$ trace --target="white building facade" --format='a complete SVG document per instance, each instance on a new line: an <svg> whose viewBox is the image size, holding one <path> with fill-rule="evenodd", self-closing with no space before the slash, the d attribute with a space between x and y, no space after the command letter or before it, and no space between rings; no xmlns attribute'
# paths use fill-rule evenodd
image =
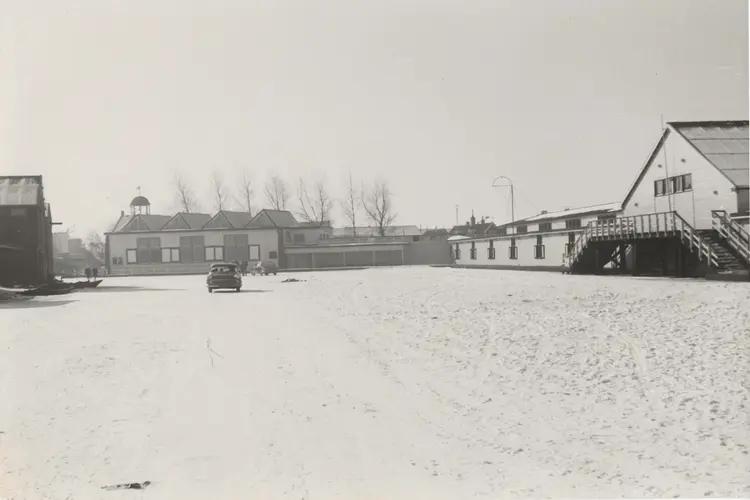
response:
<svg viewBox="0 0 750 500"><path fill-rule="evenodd" d="M623 215L628 216L675 211L697 230L708 230L712 228L712 210L722 210L739 222L746 221L748 213L748 191L750 164L748 158L748 122L689 122L669 123L623 201Z"/></svg>
<svg viewBox="0 0 750 500"><path fill-rule="evenodd" d="M479 238L469 238L450 241L456 266L465 267L504 269L514 269L563 270L566 256L578 236L589 222L614 217L620 213L620 203L612 203L550 213L543 213L517 222L513 225L505 225L498 228L500 234Z"/></svg>

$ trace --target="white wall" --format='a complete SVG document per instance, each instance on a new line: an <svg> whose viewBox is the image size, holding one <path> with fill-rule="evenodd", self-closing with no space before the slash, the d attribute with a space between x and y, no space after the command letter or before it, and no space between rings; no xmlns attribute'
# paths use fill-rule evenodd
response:
<svg viewBox="0 0 750 500"><path fill-rule="evenodd" d="M180 236L204 236L205 246L224 246L224 234L248 234L249 245L259 245L260 259L279 261L268 256L271 251L279 252L278 243L278 233L276 229L252 229L250 230L218 230L184 231L113 233L108 235L109 249L109 267L111 275L152 274L190 273L201 273L206 271L208 264L204 262L191 264L177 263L148 264L144 265L134 264L127 264L126 250L137 248L137 239L143 237L160 237L162 248L180 248ZM113 258L121 258L123 265L113 264Z"/></svg>
<svg viewBox="0 0 750 500"><path fill-rule="evenodd" d="M732 191L733 185L723 174L714 167L684 139L676 131L672 131L649 166L643 178L624 208L623 216L628 216L671 211L668 196L654 196L654 180L666 178L668 170L669 177L685 174L692 174L692 191L671 194L672 209L678 213L690 224L699 229L708 229L712 227L711 210L726 210L729 214L737 211L737 194Z"/></svg>
<svg viewBox="0 0 750 500"><path fill-rule="evenodd" d="M495 251L495 260L488 258L489 239L473 240L462 240L457 243L461 251L460 259L456 260L456 264L464 266L512 266L528 268L533 267L561 267L563 263L563 256L565 252L565 246L568 242L569 232L560 232L556 233L541 233L545 250L545 259L534 259L534 247L537 242L537 233L516 236L517 255L518 259L511 260L509 250L511 238L506 236L492 238ZM470 253L473 242L476 248L476 259L471 259ZM455 248L457 242L451 242L451 247Z"/></svg>

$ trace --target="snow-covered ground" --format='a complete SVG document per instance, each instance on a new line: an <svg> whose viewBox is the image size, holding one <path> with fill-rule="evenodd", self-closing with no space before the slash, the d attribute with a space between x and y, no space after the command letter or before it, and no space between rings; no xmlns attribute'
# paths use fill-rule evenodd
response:
<svg viewBox="0 0 750 500"><path fill-rule="evenodd" d="M0 496L24 500L125 498L142 499L410 499L530 497L686 497L750 495L750 432L748 390L750 382L750 285L741 283L571 276L561 274L422 268L394 268L245 278L245 293L206 293L201 276L106 279L100 289L0 306ZM101 486L152 480L146 491L103 492ZM307 281L281 284L288 276Z"/></svg>

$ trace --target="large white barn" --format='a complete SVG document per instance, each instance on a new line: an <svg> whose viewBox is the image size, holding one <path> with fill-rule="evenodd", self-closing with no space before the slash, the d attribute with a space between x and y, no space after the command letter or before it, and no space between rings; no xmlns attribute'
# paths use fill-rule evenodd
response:
<svg viewBox="0 0 750 500"><path fill-rule="evenodd" d="M662 269L682 275L683 269L696 264L689 259L718 268L750 268L750 241L748 237L749 175L748 121L721 121L717 122L676 122L668 124L622 202L554 213L544 213L500 227L495 235L452 242L454 264L462 267L566 270L588 259L588 269L600 268L612 262L624 269L638 262L650 265L661 259ZM639 245L641 257L637 259L635 250Z"/></svg>

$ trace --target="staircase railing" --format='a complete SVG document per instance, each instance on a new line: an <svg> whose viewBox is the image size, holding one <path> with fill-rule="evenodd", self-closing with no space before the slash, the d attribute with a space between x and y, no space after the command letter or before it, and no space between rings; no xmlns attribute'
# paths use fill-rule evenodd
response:
<svg viewBox="0 0 750 500"><path fill-rule="evenodd" d="M750 264L750 236L744 228L730 219L726 211L720 210L715 210L711 212L712 216L712 223L713 229L719 233L744 260L746 264Z"/></svg>
<svg viewBox="0 0 750 500"><path fill-rule="evenodd" d="M704 258L709 265L719 268L720 266L717 255L712 250L710 243L703 238L685 219L675 212L673 212L677 223L677 230L679 231L681 240L687 244L692 251L694 249L698 252L699 260L703 261Z"/></svg>
<svg viewBox="0 0 750 500"><path fill-rule="evenodd" d="M677 213L673 211L613 218L599 221L591 221L576 240L571 249L564 257L564 263L571 269L577 262L590 240L595 239L634 239L672 236L677 234L683 242L687 244L691 251L696 250L700 260L704 260L712 266L719 267L718 257L713 253L710 244L686 221Z"/></svg>

